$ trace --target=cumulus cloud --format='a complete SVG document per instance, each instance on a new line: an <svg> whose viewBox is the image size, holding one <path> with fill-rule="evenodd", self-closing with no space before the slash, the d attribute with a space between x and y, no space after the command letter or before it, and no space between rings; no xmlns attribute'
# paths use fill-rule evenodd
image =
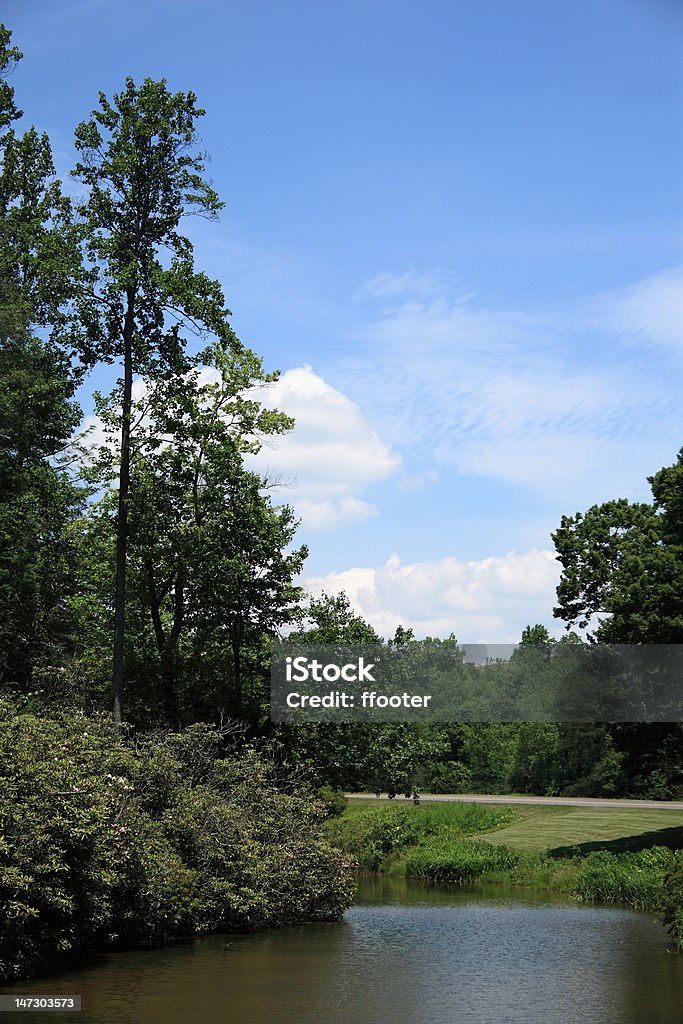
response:
<svg viewBox="0 0 683 1024"><path fill-rule="evenodd" d="M265 405L279 409L294 417L295 425L293 431L270 442L252 461L258 469L283 482L280 494L293 504L306 525L314 529L327 529L342 523L360 522L378 514L377 507L361 498L362 493L368 486L392 477L401 469L401 457L370 428L359 406L313 371L310 365L287 370L277 382L260 396Z"/></svg>
<svg viewBox="0 0 683 1024"><path fill-rule="evenodd" d="M358 405L315 373L309 365L286 371L275 384L254 389L250 394L266 407L283 411L295 419L295 428L285 435L262 438L263 446L259 454L246 458L250 467L264 474L271 482L271 488L278 498L292 503L306 526L315 530L327 530L342 524L363 522L380 514L377 506L361 497L365 489L398 473L403 465L400 456L370 428ZM79 430L84 454L105 444L116 450L117 438L107 435L100 417L91 414ZM145 422L144 408L147 392L145 382L137 378L133 384L133 402ZM214 367L200 367L195 383L201 388L219 381L219 373Z"/></svg>
<svg viewBox="0 0 683 1024"><path fill-rule="evenodd" d="M543 622L557 635L562 631L547 620L553 604L560 568L553 551L534 549L521 553L512 551L502 556L494 556L472 561L462 561L452 557L403 565L395 553L384 564L376 567L357 567L305 580L307 589L312 595L346 593L357 612L370 622L381 635L392 636L397 625L412 626L419 637L428 635L444 637L454 633L460 641L472 643L518 643L523 628L530 623Z"/></svg>
<svg viewBox="0 0 683 1024"><path fill-rule="evenodd" d="M324 501L311 501L304 499L296 499L296 508L305 523L309 528L317 530L327 530L343 523L361 522L379 515L379 510L375 505L350 496L345 496L337 499Z"/></svg>

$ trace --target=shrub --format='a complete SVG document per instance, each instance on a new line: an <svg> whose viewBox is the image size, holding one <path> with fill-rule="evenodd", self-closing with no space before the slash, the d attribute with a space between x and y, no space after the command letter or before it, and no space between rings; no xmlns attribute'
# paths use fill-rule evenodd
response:
<svg viewBox="0 0 683 1024"><path fill-rule="evenodd" d="M431 881L454 882L460 883L474 880L489 872L498 871L506 871L514 867L520 859L520 854L503 845L495 845L484 842L461 840L445 845L421 846L409 852L405 860L405 870L407 877L425 879Z"/></svg>
<svg viewBox="0 0 683 1024"><path fill-rule="evenodd" d="M343 817L328 823L328 834L334 843L353 855L362 867L374 870L379 868L383 862L418 845L430 845L453 842L463 836L490 831L504 826L514 820L514 812L508 808L490 808L473 803L427 803L419 806L405 805L352 806Z"/></svg>
<svg viewBox="0 0 683 1024"><path fill-rule="evenodd" d="M332 842L353 855L362 867L373 870L377 869L385 859L395 851L410 846L419 841L422 832L420 820L412 807L390 806L382 806L375 808L363 809L363 813L356 813L331 821L327 828Z"/></svg>
<svg viewBox="0 0 683 1024"><path fill-rule="evenodd" d="M571 893L581 899L625 903L638 909L661 910L665 874L674 864L675 853L663 847L652 847L636 853L613 854L607 851L598 851L590 854L580 862L579 870Z"/></svg>
<svg viewBox="0 0 683 1024"><path fill-rule="evenodd" d="M269 767L252 751L219 760L220 736L205 727L128 744L105 719L73 714L68 718L39 718L0 701L0 978L21 979L59 963L67 954L117 945L153 945L173 936L216 929L288 924L297 921L339 917L351 900L352 882L348 863L322 836L323 805L311 796L282 794L269 780Z"/></svg>
<svg viewBox="0 0 683 1024"><path fill-rule="evenodd" d="M342 815L348 806L348 801L342 790L335 789L327 784L318 789L317 793L318 799L322 801L326 809L328 817L338 817Z"/></svg>
<svg viewBox="0 0 683 1024"><path fill-rule="evenodd" d="M662 909L664 916L664 922L679 949L683 952L683 851L678 851L673 854L672 859L665 872L664 877L662 900Z"/></svg>

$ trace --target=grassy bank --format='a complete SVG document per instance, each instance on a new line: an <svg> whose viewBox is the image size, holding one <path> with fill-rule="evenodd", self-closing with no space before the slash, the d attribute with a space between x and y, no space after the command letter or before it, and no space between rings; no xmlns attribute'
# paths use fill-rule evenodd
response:
<svg viewBox="0 0 683 1024"><path fill-rule="evenodd" d="M489 841L502 843L513 848L529 852L543 852L550 849L555 855L570 851L583 855L600 850L616 853L635 852L658 844L673 849L683 848L683 813L662 809L620 808L604 808L573 806L517 806L515 821L486 837Z"/></svg>
<svg viewBox="0 0 683 1024"><path fill-rule="evenodd" d="M453 803L413 805L372 802L354 803L341 816L327 824L331 842L354 856L361 867L428 881L464 883L482 881L547 889L582 900L613 902L662 914L681 949L683 943L683 825L670 812L635 809L605 809L503 806Z"/></svg>

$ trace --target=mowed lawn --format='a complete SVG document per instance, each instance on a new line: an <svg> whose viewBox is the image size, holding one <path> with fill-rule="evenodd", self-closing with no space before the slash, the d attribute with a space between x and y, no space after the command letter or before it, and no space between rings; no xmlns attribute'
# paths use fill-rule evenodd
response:
<svg viewBox="0 0 683 1024"><path fill-rule="evenodd" d="M517 806L513 807L518 819L514 823L496 831L483 834L476 838L493 843L502 843L516 849L539 853L545 850L569 852L567 848L578 847L578 852L584 854L601 848L617 853L638 850L661 844L677 850L683 848L683 811L649 809L576 807L568 806Z"/></svg>

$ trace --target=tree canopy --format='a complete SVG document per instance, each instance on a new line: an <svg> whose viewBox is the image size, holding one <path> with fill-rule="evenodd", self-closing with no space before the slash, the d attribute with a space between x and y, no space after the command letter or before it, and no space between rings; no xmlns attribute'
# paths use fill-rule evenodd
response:
<svg viewBox="0 0 683 1024"><path fill-rule="evenodd" d="M86 196L79 203L85 261L92 270L92 287L83 293L79 308L83 327L80 355L83 363L120 362L122 374L113 393L100 403L100 412L119 435L113 461L117 467L116 578L114 597L113 696L114 720L121 722L125 668L126 601L132 472L149 483L160 472L151 468L152 452L162 444L179 442L179 455L195 444L195 466L208 423L216 436L227 417L231 417L232 432L222 431L222 440L240 451L240 434L253 436L255 430L280 431L287 424L240 397L246 389L275 379L264 374L260 361L239 342L231 327L221 284L195 269L192 242L179 230L183 218L193 214L215 219L223 204L205 176L205 157L197 147L196 122L204 113L192 92L171 93L165 81L145 80L139 87L128 77L124 90L109 99L102 93L90 119L76 127L76 147L81 157L72 174L86 187ZM166 707L172 708L168 665L186 603L182 550L176 549L173 573L157 568L163 578L147 578L157 641L165 649ZM205 363L217 366L223 383L229 381L230 409L215 405L201 418L197 404L192 408L192 370ZM159 592L170 593L176 609L175 624L166 638L160 621ZM142 411L138 417L132 390L136 379L143 392ZM167 460L167 467L192 475L192 463ZM199 351L188 352L188 341L203 343Z"/></svg>
<svg viewBox="0 0 683 1024"><path fill-rule="evenodd" d="M584 513L563 517L559 529L552 535L562 570L554 615L579 628L591 627L593 639L614 643L679 643L683 637L683 448L673 465L663 468L649 478L653 496L652 503L633 503L621 498L594 506Z"/></svg>
<svg viewBox="0 0 683 1024"><path fill-rule="evenodd" d="M78 377L61 343L69 332L74 299L83 281L77 230L69 203L56 179L49 140L31 128L22 134L13 127L21 113L15 105L13 89L4 77L22 56L10 43L10 33L0 25L0 388L3 397L0 403L0 679L27 687L36 672L59 667L64 659L64 640L68 625L64 599L72 589L73 552L68 529L78 510L81 492L55 461L81 417L73 397Z"/></svg>

